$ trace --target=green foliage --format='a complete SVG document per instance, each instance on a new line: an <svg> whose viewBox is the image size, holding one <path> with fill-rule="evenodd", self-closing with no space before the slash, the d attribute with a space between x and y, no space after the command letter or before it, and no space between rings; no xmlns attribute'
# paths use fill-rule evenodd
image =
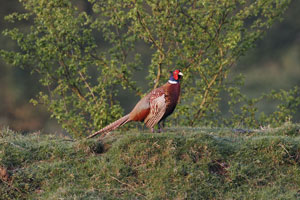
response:
<svg viewBox="0 0 300 200"><path fill-rule="evenodd" d="M280 92L272 91L268 94L264 94L257 98L248 98L240 92L239 88L235 87L227 87L226 90L229 94L231 96L231 100L228 102L229 106L229 117L225 119L221 119L225 125L236 127L255 127L268 126L270 125L276 127L280 126L287 122L290 122L294 114L299 110L300 102L300 89L296 86L288 91L282 90L278 91ZM259 105L260 104L264 105L271 102L277 102L276 110L274 112L267 114L260 112Z"/></svg>
<svg viewBox="0 0 300 200"><path fill-rule="evenodd" d="M251 2L245 1L183 1L157 1L144 3L144 0L133 4L133 12L132 17L134 15L133 30L137 30L137 35L152 45L155 52L152 57L152 62L150 66L150 73L149 78L156 81L155 88L161 80L166 81L168 74L169 66L180 66L184 73L183 91L181 104L178 109L175 116L182 124L189 125L214 124L210 116L219 112L219 95L222 88L224 80L232 66L240 56L244 54L246 50L253 46L255 41L260 38L265 31L275 20L279 18L288 5L289 1L282 1L278 2L270 1L255 1Z"/></svg>
<svg viewBox="0 0 300 200"><path fill-rule="evenodd" d="M32 100L33 104L41 103L47 105L52 114L62 125L66 129L73 135L77 137L86 134L94 128L99 128L121 116L122 110L119 104L114 98L118 92L116 88L120 85L131 88L138 91L135 87L131 87L133 83L130 78L131 70L137 66L138 62L132 61L128 61L126 57L127 52L131 49L130 45L133 39L124 34L117 35L109 29L116 28L117 32L121 30L124 25L113 26L114 22L109 20L102 23L74 7L71 2L66 0L56 1L27 1L22 3L28 12L25 14L12 14L6 18L11 21L25 19L33 19L33 24L28 31L24 33L17 29L7 30L3 33L17 41L21 49L21 52L12 52L2 51L2 54L8 62L16 66L31 67L33 72L36 72L41 75L40 83L48 89L48 94L41 92L37 100ZM92 32L97 29L102 29L103 35L110 43L112 47L109 50L98 53L97 50L98 47ZM125 44L121 43L126 40Z"/></svg>
<svg viewBox="0 0 300 200"><path fill-rule="evenodd" d="M211 125L218 121L220 93L224 88L224 82L230 69L240 56L244 54L282 14L289 4L290 0L275 1L271 0L261 0L251 1L239 0L235 1L229 0L214 1L210 0L198 1L131 1L127 0L107 1L89 0L94 10L88 13L77 8L75 3L65 0L47 1L31 0L22 2L27 12L22 14L14 13L6 18L13 22L17 20L29 20L33 23L29 30L22 31L17 28L3 32L17 42L20 48L20 52L12 52L1 50L1 54L10 64L21 67L29 67L41 76L40 83L48 89L48 94L44 92L40 93L37 100L31 100L35 104L41 103L46 105L53 115L71 135L78 137L86 135L91 131L101 127L121 116L123 110L116 98L121 87L142 96L141 90L134 81L133 72L141 68L140 54L137 52L136 45L142 42L149 45L152 50L151 64L143 67L149 71L148 79L156 82L150 82L150 86L154 88L167 80L169 71L175 68L180 68L185 74L182 86L183 90L180 104L174 116L176 121L183 125ZM284 118L289 114L286 109L281 111L280 119ZM251 107L244 107L242 112L246 113ZM244 124L251 125L253 120Z"/></svg>
<svg viewBox="0 0 300 200"><path fill-rule="evenodd" d="M0 176L0 199L7 199L295 199L299 198L300 176L300 124L286 124L276 129L254 130L242 130L203 128L174 128L163 134L141 133L119 133L112 137L107 138L104 143L94 140L83 140L75 141L63 138L37 133L23 136L6 129L0 130L0 169L6 168L9 175L6 181Z"/></svg>

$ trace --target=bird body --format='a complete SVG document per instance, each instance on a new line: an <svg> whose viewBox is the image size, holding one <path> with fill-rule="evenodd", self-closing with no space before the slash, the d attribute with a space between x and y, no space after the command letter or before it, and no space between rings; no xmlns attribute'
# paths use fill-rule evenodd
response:
<svg viewBox="0 0 300 200"><path fill-rule="evenodd" d="M162 86L153 90L141 99L136 105L130 113L126 115L121 118L89 136L87 137L90 138L102 133L107 133L131 121L140 121L145 123L147 127L154 131L153 127L163 121L171 114L172 114L178 102L180 94L180 80L183 75L180 70L176 70L171 73L170 78L168 82ZM104 134L102 137L106 136Z"/></svg>

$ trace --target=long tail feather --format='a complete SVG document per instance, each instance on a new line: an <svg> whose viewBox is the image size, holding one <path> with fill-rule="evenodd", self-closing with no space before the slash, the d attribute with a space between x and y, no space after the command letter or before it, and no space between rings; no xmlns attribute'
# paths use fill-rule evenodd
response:
<svg viewBox="0 0 300 200"><path fill-rule="evenodd" d="M129 114L126 115L114 122L113 122L107 126L100 130L88 136L87 138L91 138L94 137L99 134L104 133L108 133L113 130L114 130L119 127L127 123L128 121L129 123ZM102 134L101 138L103 138L106 134L103 136Z"/></svg>

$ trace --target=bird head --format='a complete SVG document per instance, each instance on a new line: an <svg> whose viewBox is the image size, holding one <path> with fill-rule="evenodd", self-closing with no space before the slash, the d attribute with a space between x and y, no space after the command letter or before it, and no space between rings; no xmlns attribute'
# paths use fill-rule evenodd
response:
<svg viewBox="0 0 300 200"><path fill-rule="evenodd" d="M171 71L170 73L170 77L169 82L171 83L175 83L173 84L180 82L178 81L182 78L183 74L180 70L176 69L178 70Z"/></svg>

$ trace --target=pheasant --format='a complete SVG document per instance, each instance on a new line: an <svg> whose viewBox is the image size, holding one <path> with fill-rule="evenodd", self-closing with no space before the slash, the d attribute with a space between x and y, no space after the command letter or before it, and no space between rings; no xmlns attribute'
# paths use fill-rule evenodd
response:
<svg viewBox="0 0 300 200"><path fill-rule="evenodd" d="M92 138L99 134L103 134L101 138L111 131L131 121L140 121L144 122L147 127L151 129L152 132L154 132L154 127L157 123L159 127L159 133L162 129L160 123L164 124L165 119L171 114L172 114L178 102L179 97L180 93L180 81L183 75L183 74L180 70L176 70L170 73L170 78L167 83L158 88L154 89L140 100L133 109L130 113L124 116L100 130L87 137Z"/></svg>

